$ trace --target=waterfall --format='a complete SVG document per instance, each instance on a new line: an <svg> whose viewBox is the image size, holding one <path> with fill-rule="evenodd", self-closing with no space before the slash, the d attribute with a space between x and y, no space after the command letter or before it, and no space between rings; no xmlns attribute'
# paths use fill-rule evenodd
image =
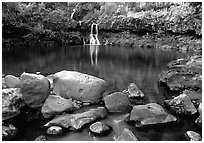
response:
<svg viewBox="0 0 204 143"><path fill-rule="evenodd" d="M100 42L98 38L98 24L93 23L91 26L91 30L90 39L90 45L100 45ZM95 30L95 32L93 31ZM95 26L95 29L94 28Z"/></svg>

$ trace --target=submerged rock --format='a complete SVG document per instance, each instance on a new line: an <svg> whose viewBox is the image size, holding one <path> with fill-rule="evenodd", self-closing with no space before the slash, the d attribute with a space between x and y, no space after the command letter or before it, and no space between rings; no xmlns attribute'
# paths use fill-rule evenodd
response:
<svg viewBox="0 0 204 143"><path fill-rule="evenodd" d="M92 124L89 128L91 132L97 135L103 135L108 133L113 129L111 127L102 122L96 122Z"/></svg>
<svg viewBox="0 0 204 143"><path fill-rule="evenodd" d="M50 84L48 80L48 79L41 75L27 73L23 73L20 77L22 87L21 88L22 93L23 97L24 100L27 105L32 108L40 108L43 104L46 99L50 93Z"/></svg>
<svg viewBox="0 0 204 143"><path fill-rule="evenodd" d="M154 103L148 103L150 104L142 105L138 105L133 107L133 109L130 114L130 121L134 121L135 122L135 126L138 127L153 125L166 123L173 122L174 122L178 119L172 115L171 115L165 111L161 105Z"/></svg>
<svg viewBox="0 0 204 143"><path fill-rule="evenodd" d="M103 99L105 103L105 105L109 112L120 112L125 113L129 112L132 108L131 104L128 98L124 93L120 92L116 92L109 95L106 95Z"/></svg>
<svg viewBox="0 0 204 143"><path fill-rule="evenodd" d="M5 89L2 89L2 119L3 121L14 117L20 114L20 110L25 106L25 104L22 99L22 94L20 88L9 88Z"/></svg>
<svg viewBox="0 0 204 143"><path fill-rule="evenodd" d="M178 96L173 99L167 100L164 101L165 105L169 107L171 110L172 111L177 114L184 115L192 115L198 112L197 111L197 110L194 105L191 101L189 97L185 94L182 94Z"/></svg>
<svg viewBox="0 0 204 143"><path fill-rule="evenodd" d="M97 107L99 108L88 109L90 110L81 113L71 114L59 115L61 116L56 117L45 125L43 126L48 127L55 125L53 126L59 126L64 128L78 130L82 128L83 126L92 122L106 117L107 115L107 109L106 111L105 107Z"/></svg>
<svg viewBox="0 0 204 143"><path fill-rule="evenodd" d="M144 93L133 83L129 83L131 84L128 86L129 97L132 98L140 97L144 97Z"/></svg>
<svg viewBox="0 0 204 143"><path fill-rule="evenodd" d="M5 83L8 88L20 88L21 84L20 83L20 79L12 75L6 75L5 78Z"/></svg>
<svg viewBox="0 0 204 143"><path fill-rule="evenodd" d="M2 126L2 140L5 141L11 140L15 137L18 132L18 129L12 125L11 124L7 124L3 123Z"/></svg>
<svg viewBox="0 0 204 143"><path fill-rule="evenodd" d="M193 131L187 131L185 135L186 135L187 138L191 141L201 141L202 140L200 135L197 133Z"/></svg>
<svg viewBox="0 0 204 143"><path fill-rule="evenodd" d="M124 128L122 133L117 139L116 137L116 141L138 141L137 137L131 132L133 131L128 130L130 129Z"/></svg>
<svg viewBox="0 0 204 143"><path fill-rule="evenodd" d="M77 72L73 71L62 71L60 72L59 72L54 75L55 77L53 81L53 89L56 94L61 96L65 98L71 98L69 97L76 99L80 101L94 103L99 101L102 97L102 93L106 90L107 84L104 80L93 76Z"/></svg>
<svg viewBox="0 0 204 143"><path fill-rule="evenodd" d="M49 95L41 109L41 111L42 113L45 118L50 118L65 111L69 111L73 109L72 100L73 99L65 99L59 96L53 95Z"/></svg>
<svg viewBox="0 0 204 143"><path fill-rule="evenodd" d="M46 136L42 135L38 136L34 141L47 141L47 140Z"/></svg>
<svg viewBox="0 0 204 143"><path fill-rule="evenodd" d="M63 129L61 127L57 126L53 126L49 127L46 131L47 134L52 135L58 135L63 133Z"/></svg>

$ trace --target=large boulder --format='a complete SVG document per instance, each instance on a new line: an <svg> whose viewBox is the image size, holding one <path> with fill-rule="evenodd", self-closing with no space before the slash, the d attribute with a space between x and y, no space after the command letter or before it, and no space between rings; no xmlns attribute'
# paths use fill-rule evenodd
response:
<svg viewBox="0 0 204 143"><path fill-rule="evenodd" d="M89 129L91 132L92 133L96 135L107 135L109 132L110 134L110 132L112 129L110 126L105 124L106 123L100 122L99 121L94 123L89 127Z"/></svg>
<svg viewBox="0 0 204 143"><path fill-rule="evenodd" d="M94 103L99 101L102 97L102 93L106 90L107 84L104 80L93 76L77 72L73 71L63 71L56 73L54 78L53 81L53 89L56 94L61 96L65 98L71 98L69 97L85 102L89 102Z"/></svg>
<svg viewBox="0 0 204 143"><path fill-rule="evenodd" d="M202 140L201 136L197 133L193 131L187 131L185 135L186 135L187 138L191 141L201 141Z"/></svg>
<svg viewBox="0 0 204 143"><path fill-rule="evenodd" d="M174 122L178 119L172 115L171 115L164 110L162 106L156 103L148 103L150 104L142 105L138 105L133 107L133 109L130 114L130 119L128 120L135 122L135 126L138 127L153 125L161 124L165 123Z"/></svg>
<svg viewBox="0 0 204 143"><path fill-rule="evenodd" d="M122 134L116 138L116 141L138 141L137 137L131 132L133 131L128 130L130 129L124 128Z"/></svg>
<svg viewBox="0 0 204 143"><path fill-rule="evenodd" d="M107 115L107 110L103 107L100 107L96 108L90 109L87 111L85 111L81 113L71 114L59 115L61 116L56 117L52 120L43 126L47 127L54 126L59 126L68 129L78 130L82 128L83 126L92 122L106 117Z"/></svg>
<svg viewBox="0 0 204 143"><path fill-rule="evenodd" d="M103 99L105 103L105 105L107 108L109 112L120 112L125 113L129 112L132 108L131 104L128 98L124 93L120 92L116 92L109 95L106 95Z"/></svg>
<svg viewBox="0 0 204 143"><path fill-rule="evenodd" d="M7 124L3 123L2 126L2 140L5 141L11 140L15 137L18 132L18 129L12 125L11 124Z"/></svg>
<svg viewBox="0 0 204 143"><path fill-rule="evenodd" d="M5 83L8 88L20 88L21 84L20 83L20 79L12 75L6 75L5 78Z"/></svg>
<svg viewBox="0 0 204 143"><path fill-rule="evenodd" d="M194 105L191 101L189 97L185 94L182 94L178 96L173 99L168 100L164 100L166 101L164 102L166 106L170 108L171 110L172 111L177 114L184 115L192 115L198 112L197 111L197 110Z"/></svg>
<svg viewBox="0 0 204 143"><path fill-rule="evenodd" d="M21 88L22 93L23 97L24 100L27 105L32 108L40 108L43 104L46 99L50 93L50 84L47 78L46 78L42 75L33 74L27 73L24 72L20 77L22 87Z"/></svg>
<svg viewBox="0 0 204 143"><path fill-rule="evenodd" d="M51 118L58 114L63 113L61 112L69 111L73 109L72 100L73 99L65 99L59 96L53 95L49 95L41 109L41 111L44 117L47 118Z"/></svg>
<svg viewBox="0 0 204 143"><path fill-rule="evenodd" d="M2 89L2 119L3 121L14 117L20 114L20 110L25 106L25 104L22 99L22 94L20 88L5 88L7 89Z"/></svg>

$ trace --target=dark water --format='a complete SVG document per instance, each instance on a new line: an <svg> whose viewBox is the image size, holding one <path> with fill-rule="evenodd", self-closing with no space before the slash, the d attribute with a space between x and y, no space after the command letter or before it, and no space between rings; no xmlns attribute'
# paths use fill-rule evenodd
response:
<svg viewBox="0 0 204 143"><path fill-rule="evenodd" d="M130 82L136 83L140 89L144 92L145 96L144 103L156 102L157 103L162 104L165 98L163 89L158 86L157 82L159 78L159 74L166 69L167 63L178 58L186 57L187 53L178 52L174 50L148 49L140 48L115 47L111 46L61 46L45 44L40 43L25 48L15 49L11 52L7 52L3 51L3 55L2 70L3 74L11 74L16 76L20 76L22 72L36 72L40 71L43 75L48 75L63 70L71 70L89 74L105 79L109 83L110 91L121 91L127 88ZM174 125L169 125L155 128L137 129L125 123L123 120L127 115L112 114L108 116L108 118L103 120L105 122L113 127L113 131L106 137L95 137L88 133L88 129L84 129L81 133L76 133L71 131L61 136L56 137L48 136L49 140L103 140L113 140L118 135L119 135L124 127L130 128L140 140L185 140L182 135L188 130L198 131L194 124L195 117L182 119L180 124ZM19 140L32 140L45 131L39 131L40 122L34 122L26 127L25 128L25 135Z"/></svg>

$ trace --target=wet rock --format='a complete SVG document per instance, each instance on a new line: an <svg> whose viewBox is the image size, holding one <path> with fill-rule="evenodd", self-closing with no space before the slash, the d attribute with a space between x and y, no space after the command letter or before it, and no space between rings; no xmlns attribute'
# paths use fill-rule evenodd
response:
<svg viewBox="0 0 204 143"><path fill-rule="evenodd" d="M5 78L5 83L8 88L20 88L21 84L20 83L20 79L12 75L6 75Z"/></svg>
<svg viewBox="0 0 204 143"><path fill-rule="evenodd" d="M170 108L171 110L172 111L177 114L184 115L192 115L196 113L197 113L197 111L194 105L191 101L189 97L185 94L182 94L178 96L173 99L168 100L164 100L166 101L164 102L166 106Z"/></svg>
<svg viewBox="0 0 204 143"><path fill-rule="evenodd" d="M128 130L130 129L124 128L122 133L117 139L116 137L116 141L138 141L137 137L131 132L133 131Z"/></svg>
<svg viewBox="0 0 204 143"><path fill-rule="evenodd" d="M6 89L2 89L2 119L3 121L14 117L20 114L20 111L25 105L22 99L22 94L20 88L8 88Z"/></svg>
<svg viewBox="0 0 204 143"><path fill-rule="evenodd" d="M140 105L134 106L132 111L131 111L129 120L135 122L135 126L138 127L153 125L166 123L173 122L177 120L177 118L172 115L171 115L165 111L161 105L154 103L150 103L145 105Z"/></svg>
<svg viewBox="0 0 204 143"><path fill-rule="evenodd" d="M194 106L195 104L197 108L198 107L202 101L202 93L188 90L184 90L183 93L184 94L194 103Z"/></svg>
<svg viewBox="0 0 204 143"><path fill-rule="evenodd" d="M47 140L46 136L42 135L38 136L34 141L47 141Z"/></svg>
<svg viewBox="0 0 204 143"><path fill-rule="evenodd" d="M49 95L41 109L41 111L44 117L47 118L51 118L58 114L63 113L61 112L69 111L73 109L72 100L73 99L65 99L59 96L53 95Z"/></svg>
<svg viewBox="0 0 204 143"><path fill-rule="evenodd" d="M79 130L80 129L85 125L97 120L104 118L107 116L107 109L106 111L105 107L97 107L99 108L88 109L90 110L81 113L71 114L59 115L61 116L56 117L45 125L43 126L48 127L49 127L54 125L69 129Z"/></svg>
<svg viewBox="0 0 204 143"><path fill-rule="evenodd" d="M24 72L20 77L22 87L21 88L22 93L23 97L24 100L27 105L31 108L40 108L43 104L46 99L50 93L50 84L48 80L48 79L41 75L26 73Z"/></svg>
<svg viewBox="0 0 204 143"><path fill-rule="evenodd" d="M92 133L98 135L106 135L108 132L109 134L112 129L111 127L102 122L96 122L92 124L89 128Z"/></svg>
<svg viewBox="0 0 204 143"><path fill-rule="evenodd" d="M116 92L109 95L106 95L103 99L105 103L105 105L109 112L120 112L125 113L129 112L132 108L131 104L128 98L124 93L120 92Z"/></svg>
<svg viewBox="0 0 204 143"><path fill-rule="evenodd" d="M15 137L18 132L18 129L12 125L11 124L7 124L3 123L2 126L2 140L5 141L11 140Z"/></svg>
<svg viewBox="0 0 204 143"><path fill-rule="evenodd" d="M202 114L202 104L201 102L198 108L198 112L200 113L201 116Z"/></svg>
<svg viewBox="0 0 204 143"><path fill-rule="evenodd" d="M129 83L131 84L128 86L129 97L131 98L140 97L144 97L144 93L133 83Z"/></svg>
<svg viewBox="0 0 204 143"><path fill-rule="evenodd" d="M57 73L56 72L55 77L53 83L54 88L54 92L58 95L59 95L65 98L71 98L69 97L76 99L80 101L94 103L99 101L102 97L102 93L106 90L107 84L104 80L93 76L77 72L73 71L62 71Z"/></svg>
<svg viewBox="0 0 204 143"><path fill-rule="evenodd" d="M198 127L202 128L202 115L200 115L195 121L195 123Z"/></svg>
<svg viewBox="0 0 204 143"><path fill-rule="evenodd" d="M187 138L191 141L201 141L202 140L200 135L197 133L193 131L187 131L185 135L186 135Z"/></svg>
<svg viewBox="0 0 204 143"><path fill-rule="evenodd" d="M46 131L47 134L52 135L58 135L63 133L63 129L61 127L57 126L53 126L49 127Z"/></svg>

